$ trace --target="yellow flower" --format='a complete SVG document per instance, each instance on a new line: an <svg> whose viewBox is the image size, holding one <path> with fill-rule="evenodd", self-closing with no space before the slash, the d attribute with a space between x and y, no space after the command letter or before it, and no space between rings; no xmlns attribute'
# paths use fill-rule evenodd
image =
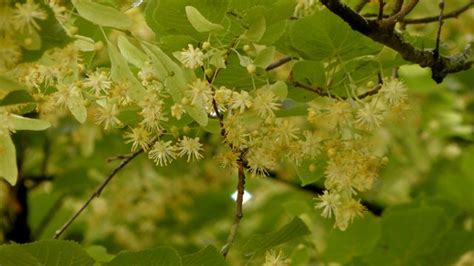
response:
<svg viewBox="0 0 474 266"><path fill-rule="evenodd" d="M265 261L263 265L264 266L288 266L291 264L291 260L289 259L285 259L283 256L283 252L280 250L277 254L274 250L270 250L266 252L265 257Z"/></svg>
<svg viewBox="0 0 474 266"><path fill-rule="evenodd" d="M297 132L298 134L299 128L295 126L292 122L287 119L278 119L276 122L275 128L276 140L278 143L282 143L288 145L289 145L291 141L298 139Z"/></svg>
<svg viewBox="0 0 474 266"><path fill-rule="evenodd" d="M316 199L320 202L315 205L315 208L322 209L323 209L322 214L322 216L326 218L330 218L332 215L337 209L340 204L340 195L334 192L330 192L328 190L324 191L323 195L321 195Z"/></svg>
<svg viewBox="0 0 474 266"><path fill-rule="evenodd" d="M105 102L107 103L102 104L97 111L95 122L100 125L102 124L104 125L104 129L107 130L112 127L114 127L118 126L122 124L120 120L117 117L119 113L119 111L117 105L109 102Z"/></svg>
<svg viewBox="0 0 474 266"><path fill-rule="evenodd" d="M185 135L180 141L178 145L179 154L177 154L181 157L185 155L187 155L187 159L188 163L191 159L195 159L198 160L204 157L200 154L203 145L199 142L199 138L198 137L194 138L189 138Z"/></svg>
<svg viewBox="0 0 474 266"><path fill-rule="evenodd" d="M241 91L240 93L236 92L232 92L232 97L230 101L230 108L232 109L236 109L240 111L240 113L243 113L244 111L252 106L252 100L248 92L246 91Z"/></svg>
<svg viewBox="0 0 474 266"><path fill-rule="evenodd" d="M208 106L211 104L212 96L212 90L210 85L207 81L199 79L197 79L188 87L190 88L187 92L187 94L191 100L191 105L200 106Z"/></svg>
<svg viewBox="0 0 474 266"><path fill-rule="evenodd" d="M178 120L180 120L185 112L185 110L181 104L173 104L175 105L171 106L171 115L177 119Z"/></svg>
<svg viewBox="0 0 474 266"><path fill-rule="evenodd" d="M144 150L148 150L148 143L150 139L150 132L148 131L144 128L140 126L137 127L133 128L132 128L130 132L126 132L124 135L125 140L126 139L125 143L132 143L132 151L133 151L137 150L139 146Z"/></svg>
<svg viewBox="0 0 474 266"><path fill-rule="evenodd" d="M184 49L179 53L178 58L185 67L193 69L197 68L203 65L204 54L203 54L199 48L194 48L192 44L188 44L188 49Z"/></svg>
<svg viewBox="0 0 474 266"><path fill-rule="evenodd" d="M346 202L345 202L338 207L335 213L336 221L335 226L339 228L341 231L345 231L350 223L352 223L353 219L357 217L357 216L362 217L364 212L365 208L360 202L360 200L356 200L351 198Z"/></svg>
<svg viewBox="0 0 474 266"><path fill-rule="evenodd" d="M143 118L141 124L145 126L147 129L154 130L159 130L161 126L161 121L166 121L167 119L163 112L163 107L164 103L162 99L153 91L149 91L144 99L137 104L143 109L139 113Z"/></svg>
<svg viewBox="0 0 474 266"><path fill-rule="evenodd" d="M377 109L375 105L368 103L367 103L357 111L356 120L357 125L364 129L368 130L372 130L376 128L380 127L381 123L383 119L383 115L381 111Z"/></svg>
<svg viewBox="0 0 474 266"><path fill-rule="evenodd" d="M405 101L407 97L407 90L405 86L402 82L397 79L389 79L383 84L381 89L380 92L381 94L387 102L391 105L396 105L401 103Z"/></svg>
<svg viewBox="0 0 474 266"><path fill-rule="evenodd" d="M155 163L160 166L165 166L172 162L172 160L176 159L176 147L172 145L171 146L172 141L168 141L166 142L161 140L156 142L155 143L152 148L149 152L148 154L150 159L154 160Z"/></svg>
<svg viewBox="0 0 474 266"><path fill-rule="evenodd" d="M95 96L99 96L102 94L100 93L108 94L108 90L110 89L112 83L109 79L108 74L104 71L100 71L96 71L88 74L85 82L83 83L84 87L93 89L94 91Z"/></svg>
<svg viewBox="0 0 474 266"><path fill-rule="evenodd" d="M15 12L14 18L15 22L14 25L16 29L21 30L28 29L26 30L32 31L32 28L39 30L40 28L36 21L37 19L41 20L45 20L47 17L47 13L43 10L32 0L27 0L24 4L16 3L15 8Z"/></svg>
<svg viewBox="0 0 474 266"><path fill-rule="evenodd" d="M257 113L261 118L270 118L275 116L274 111L278 109L280 106L280 104L276 102L277 98L273 92L269 89L263 88L259 90L258 90L254 99L253 106L253 107Z"/></svg>

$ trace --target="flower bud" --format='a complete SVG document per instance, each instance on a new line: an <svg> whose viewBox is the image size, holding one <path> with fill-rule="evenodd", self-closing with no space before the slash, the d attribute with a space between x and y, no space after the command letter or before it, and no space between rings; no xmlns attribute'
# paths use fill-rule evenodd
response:
<svg viewBox="0 0 474 266"><path fill-rule="evenodd" d="M255 74L256 70L256 66L253 64L248 64L246 68L249 74Z"/></svg>

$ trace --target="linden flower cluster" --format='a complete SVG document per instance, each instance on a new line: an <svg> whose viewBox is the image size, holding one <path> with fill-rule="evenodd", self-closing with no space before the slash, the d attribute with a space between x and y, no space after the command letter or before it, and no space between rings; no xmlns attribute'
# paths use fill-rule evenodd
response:
<svg viewBox="0 0 474 266"><path fill-rule="evenodd" d="M364 209L357 197L358 193L370 190L376 181L378 172L385 162L384 155L375 152L372 136L392 114L402 111L406 97L406 89L398 79L387 79L377 94L364 99L350 98L346 100L318 97L310 105L307 116L282 116L285 107L286 85L281 81L274 83L257 75L260 71L255 64L241 63L248 73L253 85L242 89L233 88L238 84L215 84L217 74L227 65L227 57L233 52L253 63L251 49L242 48L251 57L241 56L238 51L239 47L216 48L206 41L199 47L192 44L172 54L180 61L181 65L166 57L167 66L163 67L148 49L143 49L143 61L129 66L126 59L111 42L106 44L112 67L90 67L90 63L83 59L85 52L103 52L103 42L91 43L93 49L74 42L63 47L49 50L35 63L17 64L21 59L24 46L12 32L13 25L2 16L0 22L0 71L25 86L36 102L36 110L41 119L50 121L53 125L69 113L80 123L94 122L106 131L117 131L123 134L124 142L130 145L133 151L143 149L157 166L166 166L181 157L188 162L203 159L204 146L200 140L199 130L206 129L202 121L214 119L218 124L223 147L219 155L221 166L236 168L241 160L251 176L265 176L289 164L298 167L307 167L301 163L328 158L323 170L310 163L308 171L324 171L326 191L317 199L316 208L322 209L322 216L335 218L335 226L343 230L358 216L362 215ZM27 33L41 30L39 22L47 18L47 14L64 15L64 9L55 1L48 2L54 12L47 12L32 0L28 0L22 4L12 5L0 5L0 15L14 19L17 29ZM9 134L14 127L9 124L8 111L0 113L0 134ZM298 1L298 15L315 7L315 1ZM173 69L172 73L162 73L164 69ZM113 58L115 52L120 58Z"/></svg>
<svg viewBox="0 0 474 266"><path fill-rule="evenodd" d="M4 72L14 67L22 58L22 48L29 49L38 33L36 32L42 29L37 22L47 19L47 14L45 10L41 8L39 4L32 0L28 0L23 3L17 3L13 6L9 1L0 1L0 73Z"/></svg>
<svg viewBox="0 0 474 266"><path fill-rule="evenodd" d="M321 133L324 140L323 151L328 158L327 165L324 170L326 191L318 197L315 207L322 210L322 216L328 218L335 217L335 226L342 230L346 229L355 218L363 215L364 207L357 198L358 193L370 190L376 181L379 170L388 160L381 154L375 154L373 134L383 125L384 121L390 119L394 113L398 115L406 99L406 88L398 79L387 79L376 96L364 99L344 100L326 99L312 102L308 112L308 121Z"/></svg>

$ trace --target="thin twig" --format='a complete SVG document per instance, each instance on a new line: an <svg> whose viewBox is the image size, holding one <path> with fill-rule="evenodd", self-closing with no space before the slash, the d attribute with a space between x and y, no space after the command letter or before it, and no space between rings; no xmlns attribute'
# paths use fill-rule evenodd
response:
<svg viewBox="0 0 474 266"><path fill-rule="evenodd" d="M273 62L266 67L265 69L266 71L270 71L289 62L293 59L291 56L285 56L281 58L274 62Z"/></svg>
<svg viewBox="0 0 474 266"><path fill-rule="evenodd" d="M379 79L379 84L375 85L372 89L354 97L350 97L340 96L333 95L326 92L320 87L314 87L298 82L294 82L295 86L306 90L317 94L323 97L327 97L331 98L336 99L346 100L350 98L355 99L363 99L370 96L374 95L378 93L382 86L382 84Z"/></svg>
<svg viewBox="0 0 474 266"><path fill-rule="evenodd" d="M94 198L99 197L103 190L117 173L121 170L136 157L144 151L142 147L138 150L130 154L122 160L118 166L111 171L111 172L96 189L89 197L79 210L76 211L73 215L60 229L55 232L54 239L58 239L64 232L76 219L88 206ZM155 139L150 142L154 143Z"/></svg>
<svg viewBox="0 0 474 266"><path fill-rule="evenodd" d="M235 240L237 233L238 227L243 216L243 198L245 190L245 182L244 163L241 161L239 161L238 172L237 196L236 201L236 205L234 221L232 226L226 243L221 250L221 254L226 257L231 247Z"/></svg>
<svg viewBox="0 0 474 266"><path fill-rule="evenodd" d="M443 15L442 18L443 20L451 18L456 18L463 13L470 9L474 4L474 0L469 0L471 1L467 4L459 8ZM438 22L439 18L439 16L432 16L430 17L419 18L411 19L405 19L402 21L406 24L422 24L427 23Z"/></svg>
<svg viewBox="0 0 474 266"><path fill-rule="evenodd" d="M379 8L378 13L377 20L382 20L384 15L384 9L385 5L384 0L379 0Z"/></svg>
<svg viewBox="0 0 474 266"><path fill-rule="evenodd" d="M404 1L405 0L396 0L396 2L394 3L391 15L394 15L398 13L401 9L403 5Z"/></svg>
<svg viewBox="0 0 474 266"><path fill-rule="evenodd" d="M407 5L403 6L399 12L381 21L380 21L379 25L383 28L390 27L394 26L396 23L400 21L407 15L415 8L419 1L420 0L411 0Z"/></svg>
<svg viewBox="0 0 474 266"><path fill-rule="evenodd" d="M371 1L369 0L361 0L354 8L354 9L356 12L360 12L365 6L367 4Z"/></svg>
<svg viewBox="0 0 474 266"><path fill-rule="evenodd" d="M434 50L433 53L434 58L437 59L439 58L439 52L440 42L441 32L443 24L443 19L442 19L445 5L444 0L440 0L439 3L440 13L439 15L438 28L436 40L436 45Z"/></svg>

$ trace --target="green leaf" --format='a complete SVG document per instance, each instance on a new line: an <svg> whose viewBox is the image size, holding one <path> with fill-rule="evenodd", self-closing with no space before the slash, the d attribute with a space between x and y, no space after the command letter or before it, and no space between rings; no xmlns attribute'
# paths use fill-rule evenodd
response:
<svg viewBox="0 0 474 266"><path fill-rule="evenodd" d="M85 52L90 52L95 51L95 43L93 39L83 36L77 36L76 34L76 39L74 42L75 47L79 50Z"/></svg>
<svg viewBox="0 0 474 266"><path fill-rule="evenodd" d="M0 265L5 266L38 266L42 265L34 256L17 244L11 245L4 245L0 246Z"/></svg>
<svg viewBox="0 0 474 266"><path fill-rule="evenodd" d="M0 97L3 95L5 95L13 91L20 90L25 90L26 88L26 87L12 80L1 75L0 76Z"/></svg>
<svg viewBox="0 0 474 266"><path fill-rule="evenodd" d="M131 265L138 266L163 265L172 266L178 266L182 265L181 260L178 254L175 250L168 247L161 247L135 252L127 251L119 253L110 263L104 265L111 266L127 266Z"/></svg>
<svg viewBox="0 0 474 266"><path fill-rule="evenodd" d="M102 246L94 245L87 248L86 251L96 262L104 263L109 262L114 258L114 256L108 253L106 248Z"/></svg>
<svg viewBox="0 0 474 266"><path fill-rule="evenodd" d="M379 221L375 217L368 215L361 219L356 219L355 222L350 225L346 231L341 231L337 229L332 229L329 234L326 243L327 247L322 254L322 259L327 262L334 262L345 263L351 260L355 257L371 253L380 237L381 233L381 226Z"/></svg>
<svg viewBox="0 0 474 266"><path fill-rule="evenodd" d="M218 252L214 246L210 245L205 248L195 253L188 255L182 257L182 261L183 265L190 266L205 266L209 265L216 266L223 266L228 264L225 261L223 256Z"/></svg>
<svg viewBox="0 0 474 266"><path fill-rule="evenodd" d="M172 34L187 35L197 40L203 40L207 39L208 35L204 33L197 32L193 26L189 21L187 17L185 7L191 5L198 10L206 19L215 23L222 23L229 5L230 0L202 0L198 1L190 0L162 0L158 1L148 1L145 11L145 18L147 23L154 32L159 36L163 36Z"/></svg>
<svg viewBox="0 0 474 266"><path fill-rule="evenodd" d="M278 81L270 85L270 88L273 93L281 100L287 99L286 98L288 94L288 89L286 83L283 81Z"/></svg>
<svg viewBox="0 0 474 266"><path fill-rule="evenodd" d="M17 37L18 40L22 47L27 50L37 50L41 49L41 41L42 43L41 37L38 33L36 29L32 28L32 30L31 31L21 32Z"/></svg>
<svg viewBox="0 0 474 266"><path fill-rule="evenodd" d="M9 135L0 134L0 177L2 177L8 182L12 185L16 184L18 173L16 159L16 152L15 147Z"/></svg>
<svg viewBox="0 0 474 266"><path fill-rule="evenodd" d="M234 49L234 50L237 55L239 59L239 64L243 67L245 67L253 63L252 59L250 57L243 55L241 55L238 51Z"/></svg>
<svg viewBox="0 0 474 266"><path fill-rule="evenodd" d="M121 53L127 61L139 68L142 68L147 58L146 54L139 49L129 41L127 37L120 35L117 42L118 46L119 49Z"/></svg>
<svg viewBox="0 0 474 266"><path fill-rule="evenodd" d="M311 160L311 159L304 160L298 165L294 166L297 174L301 182L301 185L304 186L315 182L319 180L324 177L324 173L327 163L326 158L320 156L316 159Z"/></svg>
<svg viewBox="0 0 474 266"><path fill-rule="evenodd" d="M31 243L20 246L31 254L43 265L53 265L71 266L94 265L94 260L84 251L80 245L75 242L71 241L57 240L43 240Z"/></svg>
<svg viewBox="0 0 474 266"><path fill-rule="evenodd" d="M72 0L72 2L75 7L80 15L84 18L98 25L102 26L111 27L124 30L128 29L132 26L132 22L128 16L111 7L99 4L93 1L87 0Z"/></svg>
<svg viewBox="0 0 474 266"><path fill-rule="evenodd" d="M86 121L87 117L87 109L86 109L84 100L81 93L77 95L71 95L67 102L67 107L77 121L82 124Z"/></svg>
<svg viewBox="0 0 474 266"><path fill-rule="evenodd" d="M217 68L226 68L225 57L226 52L224 51L221 51L213 53L210 59L210 64L215 66Z"/></svg>
<svg viewBox="0 0 474 266"><path fill-rule="evenodd" d="M221 130L219 121L217 120L219 119L210 119L209 118L208 123L205 127L202 127L203 130L210 133L219 134Z"/></svg>
<svg viewBox="0 0 474 266"><path fill-rule="evenodd" d="M442 208L435 206L421 206L400 205L387 210L384 213L381 221L382 229L382 234L378 244L372 253L365 257L367 262L373 265L378 265L388 259L392 262L388 265L413 265L420 260L421 256L428 254L433 252L445 233L448 229L448 219L450 218Z"/></svg>
<svg viewBox="0 0 474 266"><path fill-rule="evenodd" d="M473 211L474 209L474 194L472 190L474 186L474 177L473 173L474 157L474 148L470 148L465 150L463 154L458 159L453 162L443 161L437 166L433 167L431 177L435 178L434 189L436 190L432 193L443 196L448 200L461 207Z"/></svg>
<svg viewBox="0 0 474 266"><path fill-rule="evenodd" d="M299 218L295 217L291 222L283 227L279 230L275 232L265 234L255 235L251 236L245 245L243 249L246 255L252 255L256 253L262 252L281 244L300 237L310 234L309 230L305 223Z"/></svg>
<svg viewBox="0 0 474 266"><path fill-rule="evenodd" d="M308 107L310 107L306 104L300 103L295 103L294 101L290 100L286 100L285 103L285 107L281 109L276 111L276 117L283 117L302 116L306 116L308 113Z"/></svg>
<svg viewBox="0 0 474 266"><path fill-rule="evenodd" d="M145 90L142 85L133 74L130 69L126 60L119 52L117 48L111 43L107 42L108 51L111 62L111 77L115 82L120 83L124 82L130 85L129 94L130 98L136 101L139 101L145 97Z"/></svg>
<svg viewBox="0 0 474 266"><path fill-rule="evenodd" d="M254 64L262 68L266 68L269 64L273 62L275 55L275 51L276 51L275 47L267 47L258 53L254 61Z"/></svg>
<svg viewBox="0 0 474 266"><path fill-rule="evenodd" d="M293 66L292 71L293 79L298 82L306 85L324 87L326 82L325 70L322 61L317 61L303 60L298 62Z"/></svg>
<svg viewBox="0 0 474 266"><path fill-rule="evenodd" d="M424 265L438 266L451 265L455 265L456 262L464 253L474 249L474 232L470 231L464 231L458 230L447 233L441 240L435 250L424 258Z"/></svg>
<svg viewBox="0 0 474 266"><path fill-rule="evenodd" d="M0 106L14 105L21 104L30 103L34 102L34 98L25 90L16 90L9 92L0 102Z"/></svg>
<svg viewBox="0 0 474 266"><path fill-rule="evenodd" d="M170 92L173 98L177 102L181 100L183 91L186 86L187 82L186 77L182 68L165 53L161 50L158 46L147 43L142 43L143 47L145 51L151 58L154 65L157 69L157 75L160 80L172 80L177 87L173 86L166 86L172 89Z"/></svg>
<svg viewBox="0 0 474 266"><path fill-rule="evenodd" d="M47 121L36 119L28 118L12 114L11 113L10 118L13 124L13 129L18 130L28 130L39 131L44 130L50 127L52 125Z"/></svg>
<svg viewBox="0 0 474 266"><path fill-rule="evenodd" d="M158 75L161 75L160 79L165 80L167 85L166 87L171 95L175 103L180 103L183 97L185 88L186 88L188 79L194 79L195 77L193 72L187 74L185 71L157 46L147 43L143 43L144 50L151 58L157 70ZM208 116L204 106L184 106L187 113L197 122L202 126L206 126L208 122Z"/></svg>
<svg viewBox="0 0 474 266"><path fill-rule="evenodd" d="M249 29L245 32L244 37L249 40L254 42L258 42L263 36L265 32L266 28L266 22L265 17L260 14L255 14L255 17L250 18L251 22Z"/></svg>
<svg viewBox="0 0 474 266"><path fill-rule="evenodd" d="M327 10L323 10L309 16L297 20L291 28L290 33L291 45L299 51L300 56L305 59L320 60L332 58L336 58L346 60L357 57L378 53L382 47L366 37L350 28L347 24L338 17Z"/></svg>
<svg viewBox="0 0 474 266"><path fill-rule="evenodd" d="M189 21L194 28L199 32L206 32L222 30L225 28L221 25L213 23L206 19L197 9L192 6L186 6L185 9L186 15Z"/></svg>
<svg viewBox="0 0 474 266"><path fill-rule="evenodd" d="M204 108L201 106L189 106L185 105L184 108L191 118L192 118L201 126L206 127L208 124L208 115Z"/></svg>

